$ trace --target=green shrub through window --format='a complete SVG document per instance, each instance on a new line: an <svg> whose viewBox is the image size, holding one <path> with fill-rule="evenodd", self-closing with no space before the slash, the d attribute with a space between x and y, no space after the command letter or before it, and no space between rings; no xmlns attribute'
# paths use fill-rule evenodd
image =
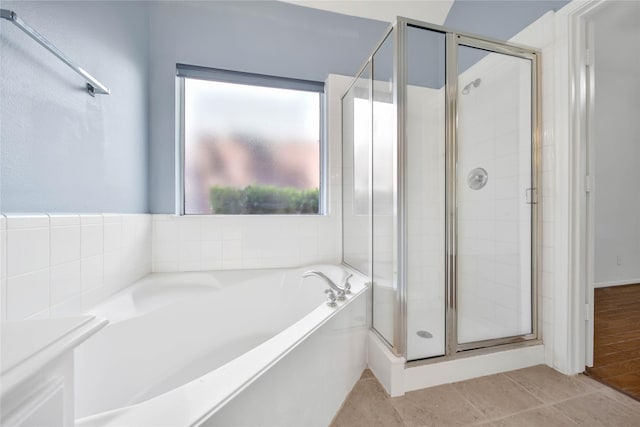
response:
<svg viewBox="0 0 640 427"><path fill-rule="evenodd" d="M252 185L243 189L215 186L210 189L211 213L216 214L317 214L319 207L319 189L303 190L294 188Z"/></svg>

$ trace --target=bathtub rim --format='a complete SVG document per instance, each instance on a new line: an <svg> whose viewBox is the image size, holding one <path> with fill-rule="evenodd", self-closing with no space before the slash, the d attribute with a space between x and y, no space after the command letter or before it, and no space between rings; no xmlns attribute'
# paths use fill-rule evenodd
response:
<svg viewBox="0 0 640 427"><path fill-rule="evenodd" d="M200 425L221 409L229 402L253 383L314 333L368 290L370 286L366 277L349 266L342 264L323 264L342 267L347 273L353 273L358 280L352 283L352 294L344 301L340 301L336 307L330 307L323 303L294 323L278 333L274 337L212 371L181 386L139 403L107 411L74 420L77 427L99 426L136 425L170 426L181 425L193 427ZM208 396L199 400L198 396ZM220 392L222 387L226 392Z"/></svg>

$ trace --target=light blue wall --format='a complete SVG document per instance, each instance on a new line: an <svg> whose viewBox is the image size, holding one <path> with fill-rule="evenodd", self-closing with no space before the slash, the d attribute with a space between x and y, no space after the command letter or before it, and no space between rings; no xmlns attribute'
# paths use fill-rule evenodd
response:
<svg viewBox="0 0 640 427"><path fill-rule="evenodd" d="M443 25L453 29L506 41L510 39L547 12L551 10L556 11L568 3L568 0L455 0Z"/></svg>
<svg viewBox="0 0 640 427"><path fill-rule="evenodd" d="M91 97L85 92L83 79L12 24L3 20L0 24L0 212L114 212L135 213L148 211L148 155L147 150L148 134L148 22L147 5L143 2L60 2L2 1L1 8L12 9L27 23L48 38L72 59L112 90L112 95Z"/></svg>
<svg viewBox="0 0 640 427"><path fill-rule="evenodd" d="M0 212L138 212L169 213L174 211L175 189L175 64L179 62L255 73L322 81L330 73L354 75L389 24L272 1L160 2L48 2L2 1L2 7L12 9L112 89L112 95L91 98L84 92L82 80L59 61L14 27L1 23L0 32ZM547 11L560 9L567 1L482 1L456 0L445 23L448 27L507 40Z"/></svg>
<svg viewBox="0 0 640 427"><path fill-rule="evenodd" d="M175 70L177 62L225 69L319 81L324 81L329 73L354 75L389 24L272 1L233 1L229 2L153 2L151 8L150 177L150 205L152 213L170 213L175 211Z"/></svg>

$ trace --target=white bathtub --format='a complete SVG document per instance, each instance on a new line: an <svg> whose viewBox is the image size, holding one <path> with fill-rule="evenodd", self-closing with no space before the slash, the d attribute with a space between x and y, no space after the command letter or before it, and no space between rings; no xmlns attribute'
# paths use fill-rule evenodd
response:
<svg viewBox="0 0 640 427"><path fill-rule="evenodd" d="M75 409L78 425L149 426L236 425L327 425L366 365L367 302L365 278L355 273L351 281L353 294L336 308L326 307L324 291L327 287L320 278L312 277L302 280L302 273L309 269L321 270L338 283L348 269L344 266L317 265L299 269L277 270L251 270L152 274L95 308L89 313L111 320L110 325L76 350L75 389L76 396Z"/></svg>

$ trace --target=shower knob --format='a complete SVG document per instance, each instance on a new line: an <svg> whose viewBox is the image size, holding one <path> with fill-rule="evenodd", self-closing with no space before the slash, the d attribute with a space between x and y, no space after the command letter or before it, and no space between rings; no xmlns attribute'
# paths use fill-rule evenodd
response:
<svg viewBox="0 0 640 427"><path fill-rule="evenodd" d="M486 184L488 180L488 176L487 171L483 168L474 168L468 175L467 179L468 185L471 189L476 190L482 189Z"/></svg>

